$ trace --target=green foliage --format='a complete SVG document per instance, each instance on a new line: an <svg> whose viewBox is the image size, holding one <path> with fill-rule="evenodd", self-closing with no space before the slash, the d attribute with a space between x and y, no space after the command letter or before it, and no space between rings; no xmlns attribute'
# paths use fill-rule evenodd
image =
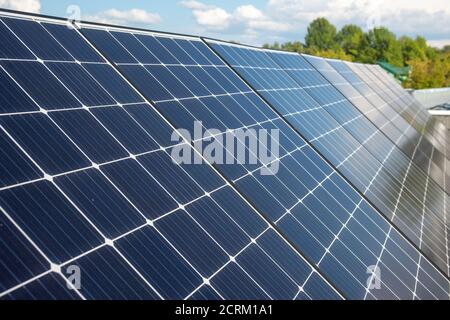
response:
<svg viewBox="0 0 450 320"><path fill-rule="evenodd" d="M314 48L317 50L328 50L335 49L337 45L336 40L336 27L330 23L327 19L323 18L316 18L308 27L308 32L305 38L306 46L310 48Z"/></svg>
<svg viewBox="0 0 450 320"><path fill-rule="evenodd" d="M408 62L409 61L414 59L425 60L426 58L426 46L425 48L417 41L409 37L405 36L404 36L399 39L404 61Z"/></svg>
<svg viewBox="0 0 450 320"><path fill-rule="evenodd" d="M395 35L386 28L383 27L370 30L367 34L364 35L364 45L361 49L364 55L368 59L370 63L375 63L378 61L385 61L395 66L402 67L403 65L403 61L402 48L400 44L397 40Z"/></svg>
<svg viewBox="0 0 450 320"><path fill-rule="evenodd" d="M404 83L405 87L417 88L450 87L450 45L440 50L428 46L426 39L420 36L413 38L405 36L397 38L395 34L383 27L372 29L365 33L361 28L355 25L345 25L338 31L326 18L317 18L309 25L304 45L300 42L265 44L264 47L273 49L304 53L330 58L373 64L383 61L397 67L409 66L411 71L409 77Z"/></svg>
<svg viewBox="0 0 450 320"><path fill-rule="evenodd" d="M336 41L339 46L347 55L351 55L353 57L357 56L361 47L364 35L363 30L359 27L355 25L346 25L336 34Z"/></svg>

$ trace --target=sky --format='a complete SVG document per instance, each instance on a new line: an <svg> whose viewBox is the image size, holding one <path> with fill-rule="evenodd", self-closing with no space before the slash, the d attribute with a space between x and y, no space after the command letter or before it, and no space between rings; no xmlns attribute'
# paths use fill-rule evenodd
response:
<svg viewBox="0 0 450 320"><path fill-rule="evenodd" d="M246 0L242 1L232 0L221 1L167 0L110 0L106 1L80 0L0 0L0 7L51 15L93 21L146 28L154 30L206 36L256 45L276 41L281 42L298 40L303 41L309 22L318 17L325 17L338 27L350 23L358 25L365 30L378 26L386 26L398 35L415 36L419 34L425 37L431 45L439 47L450 43L450 6L447 0L292 0Z"/></svg>

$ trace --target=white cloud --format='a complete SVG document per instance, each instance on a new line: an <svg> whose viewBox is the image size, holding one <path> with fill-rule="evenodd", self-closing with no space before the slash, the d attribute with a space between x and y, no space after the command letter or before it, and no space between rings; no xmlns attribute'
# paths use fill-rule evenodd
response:
<svg viewBox="0 0 450 320"><path fill-rule="evenodd" d="M279 21L275 21L265 14L261 10L250 4L243 5L236 7L233 11L229 12L222 8L215 6L208 5L198 1L181 1L179 4L186 8L190 9L198 25L208 30L213 30L217 31L221 30L236 31L243 33L248 37L256 38L259 31L263 31L282 32L290 29L290 24Z"/></svg>
<svg viewBox="0 0 450 320"><path fill-rule="evenodd" d="M161 18L158 14L149 12L141 9L132 9L123 11L116 9L111 9L104 11L97 14L83 17L84 20L100 22L100 23L117 24L137 23L138 24L150 25L157 24L161 22Z"/></svg>
<svg viewBox="0 0 450 320"><path fill-rule="evenodd" d="M41 4L39 0L0 0L0 7L3 8L21 11L29 12L34 13L38 13L40 12Z"/></svg>
<svg viewBox="0 0 450 320"><path fill-rule="evenodd" d="M431 47L442 48L445 46L450 45L450 39L442 39L438 40L427 40L428 45L433 46Z"/></svg>
<svg viewBox="0 0 450 320"><path fill-rule="evenodd" d="M201 10L193 10L193 14L198 24L205 27L209 27L215 29L224 29L228 28L230 21L232 17L228 12L221 8L211 8L213 9Z"/></svg>
<svg viewBox="0 0 450 320"><path fill-rule="evenodd" d="M252 5L243 5L238 7L237 7L235 11L235 15L237 19L241 19L246 20L244 19L252 20L256 20L263 19L264 15L261 10L258 9Z"/></svg>
<svg viewBox="0 0 450 320"><path fill-rule="evenodd" d="M266 9L275 19L283 18L288 22L294 25L296 30L305 30L307 25L315 18L321 16L325 17L339 27L345 24L351 23L356 24L366 29L374 22L378 25L386 26L399 35L405 33L410 35L421 34L426 36L441 37L450 34L450 25L445 22L450 21L450 7L447 0L430 0L426 1L418 0L319 0L312 1L308 0L269 0Z"/></svg>
<svg viewBox="0 0 450 320"><path fill-rule="evenodd" d="M197 32L216 32L220 30L222 35L226 33L235 40L251 37L256 45L275 38L281 41L292 40L302 40L306 33L307 27L312 20L318 17L325 17L339 28L348 23L359 25L366 30L380 25L385 26L398 35L422 35L426 38L435 40L448 39L450 32L450 7L447 0L339 0L266 0L266 5L257 7L248 3L226 10L218 6L206 4L200 1L187 0L179 3L183 6L191 10L194 18L200 28Z"/></svg>
<svg viewBox="0 0 450 320"><path fill-rule="evenodd" d="M193 0L189 0L187 1L181 1L179 4L186 8L193 10L206 10L211 9L216 7L209 5L202 3L198 1Z"/></svg>
<svg viewBox="0 0 450 320"><path fill-rule="evenodd" d="M284 23L268 20L255 20L251 21L248 21L248 27L251 29L256 30L269 31L278 32L282 32L291 30L291 25Z"/></svg>

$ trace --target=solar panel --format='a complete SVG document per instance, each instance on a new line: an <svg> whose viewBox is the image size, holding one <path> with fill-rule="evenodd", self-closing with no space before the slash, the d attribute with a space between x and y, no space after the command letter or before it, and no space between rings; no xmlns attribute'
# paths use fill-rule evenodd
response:
<svg viewBox="0 0 450 320"><path fill-rule="evenodd" d="M448 196L443 189L445 186L437 179L433 179L431 159L433 157L435 150L431 150L431 156L426 163L426 170L421 172L414 162L415 156L414 151L410 154L404 155L394 148L390 156L384 163L384 166L390 168L394 175L401 177L403 176L403 185L415 195L418 200L424 199L425 206L427 211L423 213L422 221L423 227L420 224L418 231L429 235L425 237L419 237L418 247L422 247L422 242L429 242L428 247L432 248L436 246L434 238L441 238L440 242L444 244L443 250L447 253L446 240L446 208L445 204ZM366 100L341 76L323 59L314 57L306 57L312 64L362 112L369 120L378 121L377 126L394 143L400 148L403 145L410 144L420 145L415 138L412 142L407 141L408 135L403 136L400 131L392 129L397 128L392 126L388 130L384 130L390 122L374 107ZM395 172L396 166L402 168L406 168L406 173ZM394 111L390 119L395 119L402 117ZM404 132L415 131L413 127L409 126L404 129ZM373 154L384 156L381 151L375 149ZM382 140L377 142L377 145L390 145ZM439 169L437 173L441 178L444 174ZM444 231L436 235L436 229ZM443 271L447 270L448 266L444 264ZM417 137L417 132L413 133L414 138ZM441 226L436 228L435 224L440 224ZM376 119L371 116L371 113L375 115ZM389 106L385 104L381 106Z"/></svg>
<svg viewBox="0 0 450 320"><path fill-rule="evenodd" d="M335 127L358 113L343 112L342 119L323 105L353 108L346 98L330 90L317 71L306 77L312 87L325 89L316 97L289 76L272 55L260 50L209 42L221 55L216 54L202 39L82 23L69 28L66 21L5 13L0 15L0 38L12 44L7 48L0 48L0 136L2 158L0 189L0 241L4 249L0 263L0 298L7 299L387 299L449 299L449 280L430 263L433 257L421 247L418 251L380 212L380 202L370 201L377 175L363 175L358 160L378 164L374 152L384 152L386 145L369 150L354 137L361 127ZM254 156L250 140L256 130L279 130L280 153L268 163L239 163L236 155L226 152L230 163L212 163L200 151L199 144L244 129L250 132L248 138L233 145ZM174 163L173 151L186 149L197 165ZM78 267L82 274L81 287L74 286L68 269ZM181 132L196 137L196 121L201 121L201 129L207 133L192 143ZM370 270L382 271L380 288L372 287ZM280 167L276 174L262 175L262 170L276 164ZM390 170L382 177L395 181ZM355 158L359 150L364 150L364 158ZM324 117L318 126L316 111Z"/></svg>
<svg viewBox="0 0 450 320"><path fill-rule="evenodd" d="M370 70L362 73L361 77L365 77L365 81L371 85L376 86L387 95L396 95L403 98L398 100L396 105L393 104L394 110L404 110L400 114L405 116L405 120L409 120L414 129L408 129L415 134L413 145L416 153L413 158L415 163L423 168L426 173L430 165L430 173L435 181L437 181L443 188L446 178L447 180L444 166L446 165L446 148L445 127L440 122L436 122L436 119L430 117L422 108L415 106L408 93L404 91L397 91L397 93L393 94L391 88L395 84L386 85L376 78L374 76ZM432 133L427 132L433 127L435 128ZM408 151L411 158L414 151ZM358 68L358 66L353 66L353 68ZM433 154L432 159L429 155ZM430 164L430 159L433 162ZM347 72L342 75L348 74Z"/></svg>
<svg viewBox="0 0 450 320"><path fill-rule="evenodd" d="M16 110L2 103L1 122L2 158L2 177L0 195L2 226L7 230L0 235L4 250L1 261L2 278L0 297L8 299L180 299L204 295L216 298L296 298L301 290L301 298L341 298L340 294L225 180L210 165L178 166L170 158L170 151L176 144L170 139L173 129L141 94L74 29L70 29L63 23L30 19L1 18L2 36L17 40L17 48L1 55L2 84L9 87L7 93L20 99ZM67 268L75 264L83 271L83 286L77 290L69 290ZM261 260L257 268L248 261ZM248 284L245 291L238 290L242 284Z"/></svg>
<svg viewBox="0 0 450 320"><path fill-rule="evenodd" d="M379 160L372 156L375 152L379 156L387 153L382 149L389 145L384 139L382 142L374 141L374 145L370 145L372 137L382 134L375 129L369 130L370 126L365 121L363 126L358 129L358 123L365 119L349 102L304 59L300 55L255 49L211 41L211 46L229 62L232 67L236 70L300 132L304 135L370 200L390 218L399 211L403 211L402 217L410 215L410 210L414 207L395 196L395 186L400 198L408 192L400 183L395 181L399 175L396 171L392 172L396 167L385 168L388 158L392 153L393 145L390 149L385 160ZM445 246L438 254L441 258L446 256ZM390 203L394 204L390 209L385 206ZM419 209L424 210L425 206L423 202ZM446 261L442 261L443 266L447 267ZM410 226L411 222L407 221L406 226ZM407 166L408 162L402 164ZM408 206L408 210L403 206Z"/></svg>

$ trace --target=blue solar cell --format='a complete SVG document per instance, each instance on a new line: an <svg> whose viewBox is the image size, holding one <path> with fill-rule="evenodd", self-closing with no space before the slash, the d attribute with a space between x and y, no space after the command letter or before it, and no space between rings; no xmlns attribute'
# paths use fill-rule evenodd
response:
<svg viewBox="0 0 450 320"><path fill-rule="evenodd" d="M194 60L196 64L204 66L205 65L210 65L213 63L212 62L208 60L206 56L204 56L200 50L194 45L192 41L190 41L182 39L173 39L174 42L179 46Z"/></svg>
<svg viewBox="0 0 450 320"><path fill-rule="evenodd" d="M258 243L261 249L267 254L293 279L300 287L307 282L309 277L313 270L300 256L297 252L278 236L273 230L269 230L258 239Z"/></svg>
<svg viewBox="0 0 450 320"><path fill-rule="evenodd" d="M82 66L72 63L48 63L47 65L49 68L56 76L84 105L89 106L108 105L115 104L115 102L111 96L98 84L95 79L90 76Z"/></svg>
<svg viewBox="0 0 450 320"><path fill-rule="evenodd" d="M227 128L224 125L216 116L213 110L208 109L207 104L203 102L203 99L186 99L180 102L184 109L188 111L197 121L202 121L202 124L205 129L211 129L213 128L222 132Z"/></svg>
<svg viewBox="0 0 450 320"><path fill-rule="evenodd" d="M260 184L257 181L253 176L247 176L237 182L238 189L250 198L252 204L266 214L271 221L274 221L281 217L287 210L271 193Z"/></svg>
<svg viewBox="0 0 450 320"><path fill-rule="evenodd" d="M171 138L173 130L171 128L168 124L161 120L161 117L154 110L150 105L143 104L126 106L124 107L141 126L149 134L157 141L160 146L166 147L170 146L178 142L171 141Z"/></svg>
<svg viewBox="0 0 450 320"><path fill-rule="evenodd" d="M91 163L76 147L51 121L48 117L42 114L27 114L23 115L17 115L0 117L0 123L17 142L46 173L52 175L77 169L90 166Z"/></svg>
<svg viewBox="0 0 450 320"><path fill-rule="evenodd" d="M132 103L143 102L143 99L139 96L137 92L130 87L126 82L111 66L104 64L92 64L83 64L83 67L89 72L91 76L95 78L98 82L116 101L122 104L128 103Z"/></svg>
<svg viewBox="0 0 450 320"><path fill-rule="evenodd" d="M307 293L309 299L314 300L341 300L342 298L333 290L331 290L329 285L316 273L314 273L303 288L303 292Z"/></svg>
<svg viewBox="0 0 450 320"><path fill-rule="evenodd" d="M335 257L331 255L327 255L321 263L321 269L328 274L328 277L340 288L342 292L345 292L345 297L348 299L360 299L365 297L366 292L366 288L360 283L357 280L353 275L351 271L347 270L342 264L341 265ZM366 272L365 281L367 281L368 275ZM364 267L363 273L367 271ZM366 285L366 282L363 284Z"/></svg>
<svg viewBox="0 0 450 320"><path fill-rule="evenodd" d="M185 68L187 68L191 74L197 78L197 79L204 84L207 84L207 88L210 93L216 95L225 94L226 92L224 88L225 84L218 79L216 75L211 72L211 68L205 68L194 66L189 66ZM228 92L230 93L239 91L235 89ZM213 67L212 68L214 70L218 70ZM210 72L207 70L210 69Z"/></svg>
<svg viewBox="0 0 450 320"><path fill-rule="evenodd" d="M136 86L138 90L145 93L149 100L157 101L173 99L173 96L162 86L160 82L153 77L144 67L133 65L121 65L119 68L128 79L132 79Z"/></svg>
<svg viewBox="0 0 450 320"><path fill-rule="evenodd" d="M277 117L274 113L270 114L270 118L266 116L261 109L267 109L265 108L261 108L256 106L252 101L248 94L244 94L246 95L234 95L233 98L240 107L244 110L252 117L254 123L255 122L263 122L268 120L269 119L273 119Z"/></svg>
<svg viewBox="0 0 450 320"><path fill-rule="evenodd" d="M317 211L311 206L309 202L318 200L313 196L308 196L304 201L304 203L299 204L290 211L294 220L292 220L289 216L288 221L293 221L297 222L301 227L309 230L310 236L320 243L324 246L330 245L334 238L334 234L332 232L329 227L330 223L326 221L329 220L334 219L332 213L328 212L324 213L324 219L322 216L322 212ZM295 229L300 227L295 225L291 227ZM287 222L280 222L284 225L287 225ZM336 224L337 226L336 220L332 220ZM320 216L316 213L320 212ZM288 226L287 228L289 231L290 229ZM299 244L299 241L296 243Z"/></svg>
<svg viewBox="0 0 450 320"><path fill-rule="evenodd" d="M148 50L158 59L160 63L169 64L177 64L179 63L177 59L172 55L170 51L169 51L162 45L160 41L158 41L156 37L151 36L136 34L135 36L147 49Z"/></svg>
<svg viewBox="0 0 450 320"><path fill-rule="evenodd" d="M249 126L255 123L255 119L252 116L244 107L244 106L239 104L234 98L234 96L221 96L223 97L218 97L219 102L221 102L226 108L228 112L232 114L237 118L238 118L241 123L241 127L243 123L244 126ZM211 110L212 112L215 110Z"/></svg>
<svg viewBox="0 0 450 320"><path fill-rule="evenodd" d="M295 218L299 214L294 210L298 210L294 208L293 216L287 215L276 224L279 228L292 242L296 246L313 261L317 263L325 252L325 248L320 242L328 240L327 244L331 243L333 237L331 233L326 231L321 224L313 220L315 218L308 214L300 215L301 219L305 219L301 221ZM313 226L315 228L310 230L306 228ZM320 239L316 238L316 235L320 235ZM305 211L309 214L308 210ZM302 209L302 206L298 207ZM321 231L325 233L320 233ZM308 223L312 222L312 224Z"/></svg>
<svg viewBox="0 0 450 320"><path fill-rule="evenodd" d="M126 49L117 41L113 37L109 32L101 30L91 29L86 29L84 28L80 30L85 37L99 50L110 60L116 63L135 63L136 61Z"/></svg>
<svg viewBox="0 0 450 320"><path fill-rule="evenodd" d="M288 188L284 182L278 179L278 176L272 175L255 175L255 179L263 186L268 190L270 190L270 192L275 199L281 203L282 203L285 208L290 208L294 206L298 201L294 193ZM283 171L281 164L281 171Z"/></svg>
<svg viewBox="0 0 450 320"><path fill-rule="evenodd" d="M432 292L433 299L437 299L448 300L448 280L441 275L428 261L422 261L420 265L422 267L419 269L418 278L420 282L418 282L417 295L428 297L428 292Z"/></svg>
<svg viewBox="0 0 450 320"><path fill-rule="evenodd" d="M188 69L183 66L171 66L167 68L189 89L193 96L204 96L211 95L211 92L201 83L205 80L200 78L197 79Z"/></svg>
<svg viewBox="0 0 450 320"><path fill-rule="evenodd" d="M100 108L94 108L90 110L96 118L109 130L114 137L124 145L127 150L134 154L138 154L147 152L160 148L154 140L127 112L126 109L118 107L102 107Z"/></svg>
<svg viewBox="0 0 450 320"><path fill-rule="evenodd" d="M165 116L169 119L171 124L177 129L184 129L189 131L192 137L194 137L194 123L197 119L193 115L187 111L181 103L177 101L169 101L165 102L160 102L156 103L156 108ZM179 138L175 141L177 145L177 143L181 142ZM179 137L178 133L175 138Z"/></svg>
<svg viewBox="0 0 450 320"><path fill-rule="evenodd" d="M138 161L143 165L145 169L149 171L162 186L175 198L178 203L187 203L199 197L204 195L200 185L196 184L181 167L176 164L172 158L167 153L160 151L138 157Z"/></svg>
<svg viewBox="0 0 450 320"><path fill-rule="evenodd" d="M246 235L236 222L232 220L232 216L225 211L216 203L208 197L199 200L187 206L186 209L190 216L206 230L221 246L229 255L234 256L240 252L250 241L250 237Z"/></svg>
<svg viewBox="0 0 450 320"><path fill-rule="evenodd" d="M113 239L146 223L145 219L98 170L94 169L90 169L54 178L55 182L76 205L100 230L106 237Z"/></svg>
<svg viewBox="0 0 450 320"><path fill-rule="evenodd" d="M170 38L160 37L156 37L157 41L161 43L177 60L180 63L184 65L194 65L197 63L179 46L178 46L174 40Z"/></svg>
<svg viewBox="0 0 450 320"><path fill-rule="evenodd" d="M195 180L206 192L210 192L218 188L224 184L224 181L220 177L210 166L206 165L201 165L181 164L180 166L189 174L191 178Z"/></svg>
<svg viewBox="0 0 450 320"><path fill-rule="evenodd" d="M88 44L76 30L68 25L45 23L41 24L72 56L78 61L85 62L103 62L103 60L99 54Z"/></svg>
<svg viewBox="0 0 450 320"><path fill-rule="evenodd" d="M80 292L86 299L107 300L121 300L125 299L134 300L156 300L160 299L150 286L145 283L142 279L114 249L110 247L104 247L78 259L63 267L63 270L69 266L78 266L82 272L82 283Z"/></svg>
<svg viewBox="0 0 450 320"><path fill-rule="evenodd" d="M176 98L185 98L190 97L193 95L188 89L175 75L170 72L168 68L158 65L147 65L145 67L158 82ZM151 98L154 100L159 100L155 99Z"/></svg>
<svg viewBox="0 0 450 320"><path fill-rule="evenodd" d="M194 290L203 283L200 275L194 271L186 261L151 227L145 227L117 241L116 245L118 249L136 268L149 283L166 299L184 299Z"/></svg>
<svg viewBox="0 0 450 320"><path fill-rule="evenodd" d="M197 41L191 41L191 44L199 50L213 65L220 66L224 66L225 64L218 56L213 53L203 42Z"/></svg>
<svg viewBox="0 0 450 320"><path fill-rule="evenodd" d="M4 190L0 192L0 203L3 208L33 240L43 251L50 260L55 263L61 263L94 248L102 243L103 239L100 235L89 223L70 203L57 189L54 185L47 181L41 181L33 184L29 184L10 189Z"/></svg>
<svg viewBox="0 0 450 320"><path fill-rule="evenodd" d="M192 295L189 298L189 300L200 301L204 300L215 301L222 300L221 296L210 286L206 285L204 285Z"/></svg>
<svg viewBox="0 0 450 320"><path fill-rule="evenodd" d="M73 110L71 111L54 112L49 115L60 127L89 158L92 161L96 163L102 163L126 157L130 154L123 148L120 145L114 138L93 116L89 111L83 110Z"/></svg>
<svg viewBox="0 0 450 320"><path fill-rule="evenodd" d="M2 259L0 262L0 291L5 291L42 273L48 270L50 266L49 262L45 260L43 256L38 252L9 220L3 213L0 216L1 233L0 231L0 244L2 248Z"/></svg>
<svg viewBox="0 0 450 320"><path fill-rule="evenodd" d="M226 124L227 128L232 129L241 128L242 125L237 117L232 113L228 109L217 97L209 97L203 98L201 100L211 113L215 114L218 119L225 124Z"/></svg>
<svg viewBox="0 0 450 320"><path fill-rule="evenodd" d="M211 236L206 233L185 211L179 210L156 222L155 226L179 251L193 266L203 277L207 278L211 276L228 261L229 257L222 248L217 245Z"/></svg>
<svg viewBox="0 0 450 320"><path fill-rule="evenodd" d="M36 62L18 61L2 61L0 63L17 83L26 91L41 108L46 109L60 109L80 107L81 103L76 100L74 96L70 94L58 80L46 69L44 65Z"/></svg>
<svg viewBox="0 0 450 320"><path fill-rule="evenodd" d="M128 33L120 32L111 32L112 36L124 46L128 52L129 52L138 60L142 63L147 64L156 64L160 61L148 50L146 48L134 35Z"/></svg>
<svg viewBox="0 0 450 320"><path fill-rule="evenodd" d="M3 22L13 31L34 54L41 59L46 60L72 61L74 60L70 55L51 35L42 25L34 21L11 18L2 18Z"/></svg>
<svg viewBox="0 0 450 320"><path fill-rule="evenodd" d="M149 219L154 219L177 208L177 204L157 183L138 162L130 159L105 165L100 168L112 181L139 210L144 215ZM141 191L146 189L146 193Z"/></svg>
<svg viewBox="0 0 450 320"><path fill-rule="evenodd" d="M9 44L0 48L0 58L19 59L36 59L34 55L29 51L9 29L0 21L0 42Z"/></svg>
<svg viewBox="0 0 450 320"><path fill-rule="evenodd" d="M3 187L37 179L43 177L43 174L39 170L26 155L22 153L12 140L7 137L4 132L1 132L0 137L0 154L2 160L0 166L0 187Z"/></svg>
<svg viewBox="0 0 450 320"><path fill-rule="evenodd" d="M0 69L0 113L16 113L30 111L35 111L39 109L35 104L26 94L4 71Z"/></svg>
<svg viewBox="0 0 450 320"><path fill-rule="evenodd" d="M299 289L299 287L258 247L255 245L251 245L248 249L241 254L237 259L238 264L244 269L250 277L254 278L269 296L273 299L287 300L295 297Z"/></svg>
<svg viewBox="0 0 450 320"><path fill-rule="evenodd" d="M211 281L212 284L224 299L229 300L247 299L252 300L268 300L270 298L256 281L251 278L235 263L230 263L219 273Z"/></svg>
<svg viewBox="0 0 450 320"><path fill-rule="evenodd" d="M263 232L268 226L266 222L260 217L257 214L249 205L234 192L228 186L227 188L223 188L214 193L212 197L224 211L226 211L233 220L239 224L239 225L250 237L255 238Z"/></svg>
<svg viewBox="0 0 450 320"><path fill-rule="evenodd" d="M67 288L67 284L62 277L54 273L50 273L30 283L26 284L18 289L4 296L6 300L48 300L81 300L81 298L76 291Z"/></svg>

